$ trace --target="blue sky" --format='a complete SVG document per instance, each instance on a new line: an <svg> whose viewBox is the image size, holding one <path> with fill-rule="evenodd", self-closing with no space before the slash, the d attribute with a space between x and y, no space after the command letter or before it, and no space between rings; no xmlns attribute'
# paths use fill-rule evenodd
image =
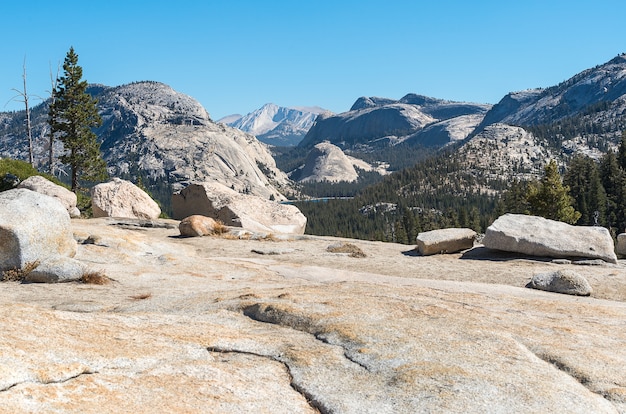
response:
<svg viewBox="0 0 626 414"><path fill-rule="evenodd" d="M161 81L201 102L215 120L233 113L245 114L269 102L284 106L320 106L335 112L345 112L359 96L379 96L397 99L411 92L443 99L495 103L509 91L552 86L585 69L601 64L626 51L626 3L622 0L426 1L372 0L264 1L225 0L183 1L105 1L3 1L0 7L2 41L0 73L0 111L21 109L24 104L10 100L17 94L10 89L22 87L22 66L25 58L29 95L47 96L50 89L50 67L55 72L71 45L76 48L86 81L114 86L141 80Z"/></svg>

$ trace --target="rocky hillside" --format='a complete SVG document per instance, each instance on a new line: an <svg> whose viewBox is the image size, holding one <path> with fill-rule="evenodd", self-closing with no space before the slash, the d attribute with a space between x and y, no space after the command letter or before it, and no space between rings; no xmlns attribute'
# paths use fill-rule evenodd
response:
<svg viewBox="0 0 626 414"><path fill-rule="evenodd" d="M373 97L360 97L348 112L335 115L321 114L299 146L308 147L324 141L328 141L345 149L366 148L373 149L408 141L427 146L442 147L452 142L465 138L481 121L483 116L491 107L490 105L448 101L410 94L399 100Z"/></svg>
<svg viewBox="0 0 626 414"><path fill-rule="evenodd" d="M286 108L270 103L244 116L229 116L221 119L217 122L222 122L255 136L261 141L265 143L277 146L290 146L297 145L305 136L313 124L317 116L321 113L327 112L323 109L318 107Z"/></svg>
<svg viewBox="0 0 626 414"><path fill-rule="evenodd" d="M287 176L276 168L274 160L266 147L253 136L231 127L213 122L204 108L194 99L158 82L140 82L117 87L93 86L90 91L98 100L98 107L104 123L96 132L102 143L101 148L111 175L134 178L141 176L153 183L166 184L177 190L191 181L216 180L240 192L249 193L268 198L282 199L281 191L288 183ZM26 153L26 140L21 123L24 112L0 114L0 155L22 159ZM45 165L47 104L43 103L33 110L37 153L36 157L40 165ZM59 147L54 150L58 153L63 149Z"/></svg>

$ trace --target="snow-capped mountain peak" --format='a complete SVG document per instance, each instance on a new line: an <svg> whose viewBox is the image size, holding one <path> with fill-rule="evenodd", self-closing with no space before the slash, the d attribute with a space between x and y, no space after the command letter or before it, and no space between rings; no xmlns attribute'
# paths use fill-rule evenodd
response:
<svg viewBox="0 0 626 414"><path fill-rule="evenodd" d="M260 108L244 116L234 119L230 116L218 120L221 122L256 136L261 141L273 145L290 146L298 144L304 137L313 124L317 116L326 111L322 108L316 107L282 107L272 103L267 103Z"/></svg>

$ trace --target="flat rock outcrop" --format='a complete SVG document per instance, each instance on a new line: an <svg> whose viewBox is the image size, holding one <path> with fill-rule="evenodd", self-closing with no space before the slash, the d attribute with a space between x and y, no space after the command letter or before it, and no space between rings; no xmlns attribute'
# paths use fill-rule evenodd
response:
<svg viewBox="0 0 626 414"><path fill-rule="evenodd" d="M70 228L70 218L65 208L58 199L26 189L14 189L0 193L0 272L11 271L22 272L20 279L35 282L59 282L79 279L84 272L84 266L71 258L76 252L76 244Z"/></svg>
<svg viewBox="0 0 626 414"><path fill-rule="evenodd" d="M120 218L155 219L161 214L161 210L157 203L144 191L129 181L114 177L111 181L93 186L91 192L93 217L116 217Z"/></svg>
<svg viewBox="0 0 626 414"><path fill-rule="evenodd" d="M423 255L428 255L444 253L453 253L472 248L474 244L477 234L474 230L466 228L450 228L435 230L419 233L416 240L417 244L416 249Z"/></svg>
<svg viewBox="0 0 626 414"><path fill-rule="evenodd" d="M617 258L614 251L614 243L607 229L602 227L573 226L565 223L534 216L515 214L505 214L497 219L486 231L482 242L486 248L519 253L534 256L560 258L584 258L601 259L610 263L617 263Z"/></svg>
<svg viewBox="0 0 626 414"><path fill-rule="evenodd" d="M282 204L255 196L241 194L217 182L204 182L191 184L172 196L172 205L175 218L179 219L193 215L203 215L220 221L228 226L242 227L247 230L258 232L297 234L303 234L306 226L306 218L296 206Z"/></svg>
<svg viewBox="0 0 626 414"><path fill-rule="evenodd" d="M453 412L458 413L510 412L626 413L625 331L619 328L626 317L626 273L621 265L582 266L578 272L596 286L595 298L560 295L524 288L528 274L544 273L556 265L532 260L494 261L462 259L461 255L416 256L405 254L407 245L351 240L368 255L358 259L327 251L329 244L350 242L332 237L293 236L285 241L236 239L219 237L179 238L175 220L158 221L159 226L138 228L116 225L120 220L104 218L70 221L76 237L99 236L100 244L79 244L76 259L97 267L116 282L108 285L62 284L4 284L0 290L0 412L152 413L156 412L387 413ZM294 249L288 254L257 254L280 249Z"/></svg>
<svg viewBox="0 0 626 414"><path fill-rule="evenodd" d="M80 217L80 212L77 207L77 198L76 194L62 186L58 185L43 177L35 175L27 178L18 184L17 188L24 188L53 197L59 200L67 210L71 218Z"/></svg>

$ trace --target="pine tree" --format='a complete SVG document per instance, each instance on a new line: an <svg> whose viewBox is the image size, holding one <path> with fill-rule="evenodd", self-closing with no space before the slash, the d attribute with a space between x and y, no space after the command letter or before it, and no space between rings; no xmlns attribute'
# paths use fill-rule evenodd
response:
<svg viewBox="0 0 626 414"><path fill-rule="evenodd" d="M100 145L95 134L91 128L101 125L102 121L97 111L96 100L86 92L87 82L82 79L82 69L78 64L78 57L72 46L64 59L63 74L57 81L57 86L53 92L55 99L49 109L49 122L53 136L64 144L65 154L59 157L61 162L70 166L71 170L71 190L76 192L79 187L79 179L93 181L106 178L106 165L100 154Z"/></svg>
<svg viewBox="0 0 626 414"><path fill-rule="evenodd" d="M561 221L572 224L576 223L582 214L572 207L573 198L569 195L569 187L563 186L556 162L552 159L545 169L544 176L536 187L531 185L527 199L530 205L530 213L550 219Z"/></svg>

